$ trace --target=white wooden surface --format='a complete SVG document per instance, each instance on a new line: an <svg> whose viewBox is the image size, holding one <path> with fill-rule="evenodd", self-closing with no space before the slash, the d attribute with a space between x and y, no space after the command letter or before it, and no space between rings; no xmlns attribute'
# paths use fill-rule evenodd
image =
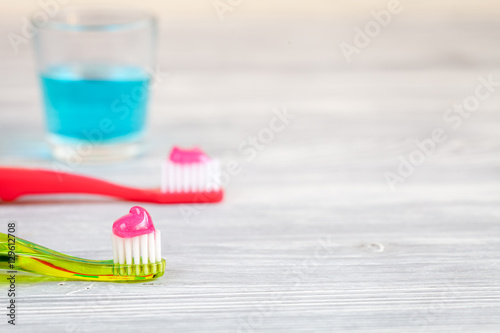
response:
<svg viewBox="0 0 500 333"><path fill-rule="evenodd" d="M223 204L204 207L194 218L184 219L179 206L145 205L162 231L167 270L163 278L144 284L117 284L74 282L45 282L19 285L17 332L106 332L110 331L227 332L340 332L498 332L500 328L500 113L500 93L493 94L457 131L450 131L441 118L446 109L474 92L479 75L499 74L500 52L498 22L457 22L451 21L405 22L401 18L347 66L338 49L338 42L352 37L352 26L363 22L324 21L306 22L269 20L257 23L230 22L201 25L164 22L159 66L170 74L154 94L147 154L124 164L97 167L73 166L73 171L136 186L158 186L160 162L172 144L199 145L224 160L236 159L242 162L242 173L232 178ZM17 220L19 236L63 252L89 258L111 258L110 224L133 204L110 200L75 197L26 198L14 204L0 204L0 225ZM37 83L29 47L16 56L3 39L0 66L0 165L52 166L43 139L43 124ZM415 147L414 140L427 138L435 127L447 128L450 138L395 192L390 192L382 174L396 169L399 155L407 156ZM285 107L298 117L249 163L237 150L239 143L268 125L274 108ZM18 28L16 23L2 23L0 36ZM6 305L5 287L0 287L0 309ZM2 333L11 330L2 314L0 325Z"/></svg>

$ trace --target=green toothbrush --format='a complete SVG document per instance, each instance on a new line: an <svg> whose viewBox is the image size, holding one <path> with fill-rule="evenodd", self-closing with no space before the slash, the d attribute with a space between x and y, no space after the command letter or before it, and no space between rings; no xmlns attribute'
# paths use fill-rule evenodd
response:
<svg viewBox="0 0 500 333"><path fill-rule="evenodd" d="M114 260L91 260L70 256L4 233L0 233L0 269L11 271L21 271L64 279L111 282L142 281L154 279L160 277L164 274L166 266L165 260L161 258L161 249L160 232L154 228L150 215L144 208L136 206L130 209L130 213L117 220L113 225L113 244Z"/></svg>

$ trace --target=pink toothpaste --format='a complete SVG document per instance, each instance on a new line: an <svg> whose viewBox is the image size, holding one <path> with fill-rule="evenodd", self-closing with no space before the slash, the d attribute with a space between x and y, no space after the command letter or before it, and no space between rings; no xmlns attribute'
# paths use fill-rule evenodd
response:
<svg viewBox="0 0 500 333"><path fill-rule="evenodd" d="M177 147L173 147L168 159L163 163L162 170L162 192L178 193L187 192L207 192L218 191L221 189L220 184L220 165L219 161L210 157L199 148L195 147L190 149L184 149Z"/></svg>
<svg viewBox="0 0 500 333"><path fill-rule="evenodd" d="M150 214L143 208L139 206L135 206L130 209L129 213L121 217L115 221L112 228L113 232L112 238L114 259L114 264L139 265L161 262L161 236L160 231L155 229Z"/></svg>
<svg viewBox="0 0 500 333"><path fill-rule="evenodd" d="M174 147L171 152L169 158L171 163L180 164L206 163L211 160L209 156L204 153L200 148L196 147L189 149L183 149L176 147Z"/></svg>

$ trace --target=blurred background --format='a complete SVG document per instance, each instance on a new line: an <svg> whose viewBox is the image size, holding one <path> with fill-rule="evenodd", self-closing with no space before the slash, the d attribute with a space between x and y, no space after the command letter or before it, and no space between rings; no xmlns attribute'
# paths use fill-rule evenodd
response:
<svg viewBox="0 0 500 333"><path fill-rule="evenodd" d="M331 1L323 0L301 1L280 0L226 1L203 0L183 1L93 1L66 0L57 2L61 7L84 4L128 5L151 11L160 17L159 72L166 78L153 93L149 119L150 129L149 152L160 153L173 142L186 145L196 144L201 130L207 144L221 154L231 154L240 141L265 125L273 108L285 107L303 118L292 125L293 132L277 138L268 157L255 164L269 167L286 152L278 148L281 142L293 143L297 155L286 161L291 164L312 167L339 168L350 173L368 159L374 166L386 170L397 166L399 154L410 152L414 147L414 140L428 137L435 126L444 126L443 113L456 102L460 102L474 91L479 77L497 72L500 64L499 24L500 6L497 1L408 1ZM48 151L43 141L44 127L40 93L31 43L19 44L19 52L15 52L7 37L9 33L22 33L24 19L41 10L47 1L3 1L1 14L0 65L0 87L9 94L2 94L0 158L13 164L39 159L49 160ZM491 142L490 134L498 130L498 94L481 103L480 110L444 145L429 164L438 163L440 156L448 157L456 151L498 151L497 142ZM354 45L357 32L375 19L372 15L393 5L399 10L369 43L347 58L342 50L343 43ZM437 174L441 180L474 160L448 160L455 166ZM496 159L498 154L489 154L483 159ZM18 121L21 113L23 117L22 131ZM383 180L379 171L374 181Z"/></svg>

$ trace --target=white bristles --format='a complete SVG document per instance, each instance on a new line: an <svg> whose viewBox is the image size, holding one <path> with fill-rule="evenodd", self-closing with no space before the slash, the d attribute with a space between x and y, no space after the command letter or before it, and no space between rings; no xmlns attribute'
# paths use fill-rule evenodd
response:
<svg viewBox="0 0 500 333"><path fill-rule="evenodd" d="M220 188L220 171L219 173L220 168L220 164L218 160L214 160L211 165L211 169L210 178L213 192L214 191L218 191Z"/></svg>
<svg viewBox="0 0 500 333"><path fill-rule="evenodd" d="M124 239L119 237L118 236L116 240L118 252L118 263L121 264L125 264L125 256L124 243Z"/></svg>
<svg viewBox="0 0 500 333"><path fill-rule="evenodd" d="M132 263L132 243L130 238L126 238L124 239L125 257L125 261L126 265L131 265Z"/></svg>
<svg viewBox="0 0 500 333"><path fill-rule="evenodd" d="M194 191L202 191L203 189L203 185L206 181L206 179L205 170L203 166L198 166L197 171L196 169L197 177L197 181L196 179L197 184L193 184L192 189L193 187Z"/></svg>
<svg viewBox="0 0 500 333"><path fill-rule="evenodd" d="M162 192L176 193L189 192L203 192L216 191L220 190L220 164L218 160L209 160L211 161L200 163L182 164L174 163L170 161L165 161L162 166L162 181L161 188Z"/></svg>
<svg viewBox="0 0 500 333"><path fill-rule="evenodd" d="M182 165L175 165L175 175L177 182L177 184L175 184L175 188L176 192L182 192L183 188L183 181L186 179L182 176L185 172L184 167L183 169Z"/></svg>
<svg viewBox="0 0 500 333"><path fill-rule="evenodd" d="M161 233L158 229L155 233L155 257L157 261L161 260Z"/></svg>
<svg viewBox="0 0 500 333"><path fill-rule="evenodd" d="M141 235L143 236L139 236L140 240L140 247L142 264L148 263L148 235Z"/></svg>
<svg viewBox="0 0 500 333"><path fill-rule="evenodd" d="M112 234L113 254L113 260L115 264L130 265L141 265L161 262L161 233L157 229L157 231L147 234L130 238L122 238L116 235Z"/></svg>
<svg viewBox="0 0 500 333"><path fill-rule="evenodd" d="M154 233L150 233L149 235L148 233L148 248L149 262L156 262L155 257L156 256L155 245Z"/></svg>
<svg viewBox="0 0 500 333"><path fill-rule="evenodd" d="M133 237L132 240L133 261L133 262L136 266L137 265L141 263L140 258L140 253L141 249L140 244L140 237Z"/></svg>

